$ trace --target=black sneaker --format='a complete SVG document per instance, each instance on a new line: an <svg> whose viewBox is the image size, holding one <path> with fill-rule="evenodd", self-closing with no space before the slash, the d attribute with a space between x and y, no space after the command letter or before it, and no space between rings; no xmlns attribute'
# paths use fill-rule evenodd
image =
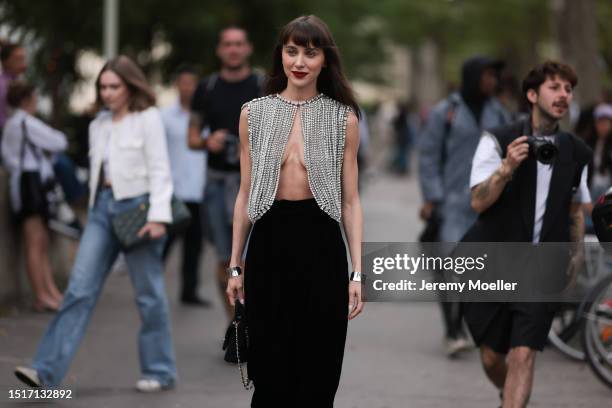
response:
<svg viewBox="0 0 612 408"><path fill-rule="evenodd" d="M199 307L208 308L212 306L212 304L210 301L203 299L196 295L192 295L190 296L181 296L180 300L183 305L188 306L195 306Z"/></svg>

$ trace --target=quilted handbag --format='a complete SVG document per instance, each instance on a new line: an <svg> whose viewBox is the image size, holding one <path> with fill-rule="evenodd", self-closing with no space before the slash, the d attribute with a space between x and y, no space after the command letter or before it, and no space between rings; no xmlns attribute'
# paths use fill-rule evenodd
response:
<svg viewBox="0 0 612 408"><path fill-rule="evenodd" d="M248 358L247 351L249 344L248 328L246 322L246 317L244 305L237 300L235 303L235 313L234 318L227 329L223 345L225 352L224 360L231 363L237 363L241 377L242 384L246 390L250 390L253 386L252 381L244 372L243 364L247 362Z"/></svg>
<svg viewBox="0 0 612 408"><path fill-rule="evenodd" d="M147 222L147 216L149 208L149 203L142 203L136 207L117 214L112 219L112 223L113 229L121 244L126 250L150 240L147 236L139 237L138 233ZM185 229L191 220L191 215L189 210L183 202L173 196L171 203L172 216L173 222L167 226L168 232L178 233Z"/></svg>

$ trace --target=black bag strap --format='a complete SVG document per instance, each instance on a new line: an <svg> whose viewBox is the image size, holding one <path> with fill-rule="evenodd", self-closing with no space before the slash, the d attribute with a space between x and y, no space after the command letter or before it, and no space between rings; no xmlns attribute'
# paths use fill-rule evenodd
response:
<svg viewBox="0 0 612 408"><path fill-rule="evenodd" d="M22 141L20 151L20 162L19 169L21 173L23 170L23 164L25 152L26 137L25 118L22 124Z"/></svg>
<svg viewBox="0 0 612 408"><path fill-rule="evenodd" d="M245 321L245 312L244 307L240 301L236 300L235 305L235 316L232 324L235 330L235 342L237 361L238 366L241 377L241 380L245 390L249 390L253 388L252 380L248 378L248 375L245 375L242 361L240 356L239 335L239 326L242 326L244 328L247 346L248 347L249 340L248 327Z"/></svg>
<svg viewBox="0 0 612 408"><path fill-rule="evenodd" d="M22 140L20 156L20 165L19 167L20 171L23 171L23 165L26 145L30 146L30 149L35 157L40 167L41 157L34 144L29 140L26 123L26 118L24 118L21 123L23 139Z"/></svg>

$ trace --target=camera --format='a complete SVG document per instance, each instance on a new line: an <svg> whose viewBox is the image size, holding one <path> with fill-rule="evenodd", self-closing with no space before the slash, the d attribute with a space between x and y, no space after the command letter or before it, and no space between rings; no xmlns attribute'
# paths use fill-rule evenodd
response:
<svg viewBox="0 0 612 408"><path fill-rule="evenodd" d="M233 134L228 133L225 139L225 151L226 161L230 164L235 165L239 164L239 137Z"/></svg>
<svg viewBox="0 0 612 408"><path fill-rule="evenodd" d="M558 154L558 149L556 145L550 141L544 138L532 136L529 136L527 142L529 146L529 153L535 157L537 161L543 164L552 164L557 156Z"/></svg>

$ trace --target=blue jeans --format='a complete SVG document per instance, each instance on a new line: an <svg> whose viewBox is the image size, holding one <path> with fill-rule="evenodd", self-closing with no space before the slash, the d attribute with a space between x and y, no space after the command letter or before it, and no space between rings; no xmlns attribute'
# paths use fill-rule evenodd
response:
<svg viewBox="0 0 612 408"><path fill-rule="evenodd" d="M65 375L82 339L106 278L121 249L120 245L112 229L111 220L113 215L134 207L148 200L148 195L118 201L114 199L110 188L98 192L93 208L90 211L62 306L50 324L39 346L32 365L37 372L42 383L50 387L58 386ZM169 313L165 290L162 261L162 253L165 239L157 239L124 252L131 280L134 287L142 324L139 336L139 354L141 370L143 378L156 379L166 386L172 386L176 379L175 357L172 343Z"/></svg>
<svg viewBox="0 0 612 408"><path fill-rule="evenodd" d="M239 172L216 172L209 169L205 190L205 196L204 205L207 216L207 224L220 262L229 262L231 256L232 240L233 211L240 182L240 176Z"/></svg>
<svg viewBox="0 0 612 408"><path fill-rule="evenodd" d="M87 192L86 186L79 182L76 176L76 166L70 157L64 153L61 153L56 156L54 165L53 166L56 180L62 188L67 202L72 203L86 194Z"/></svg>

